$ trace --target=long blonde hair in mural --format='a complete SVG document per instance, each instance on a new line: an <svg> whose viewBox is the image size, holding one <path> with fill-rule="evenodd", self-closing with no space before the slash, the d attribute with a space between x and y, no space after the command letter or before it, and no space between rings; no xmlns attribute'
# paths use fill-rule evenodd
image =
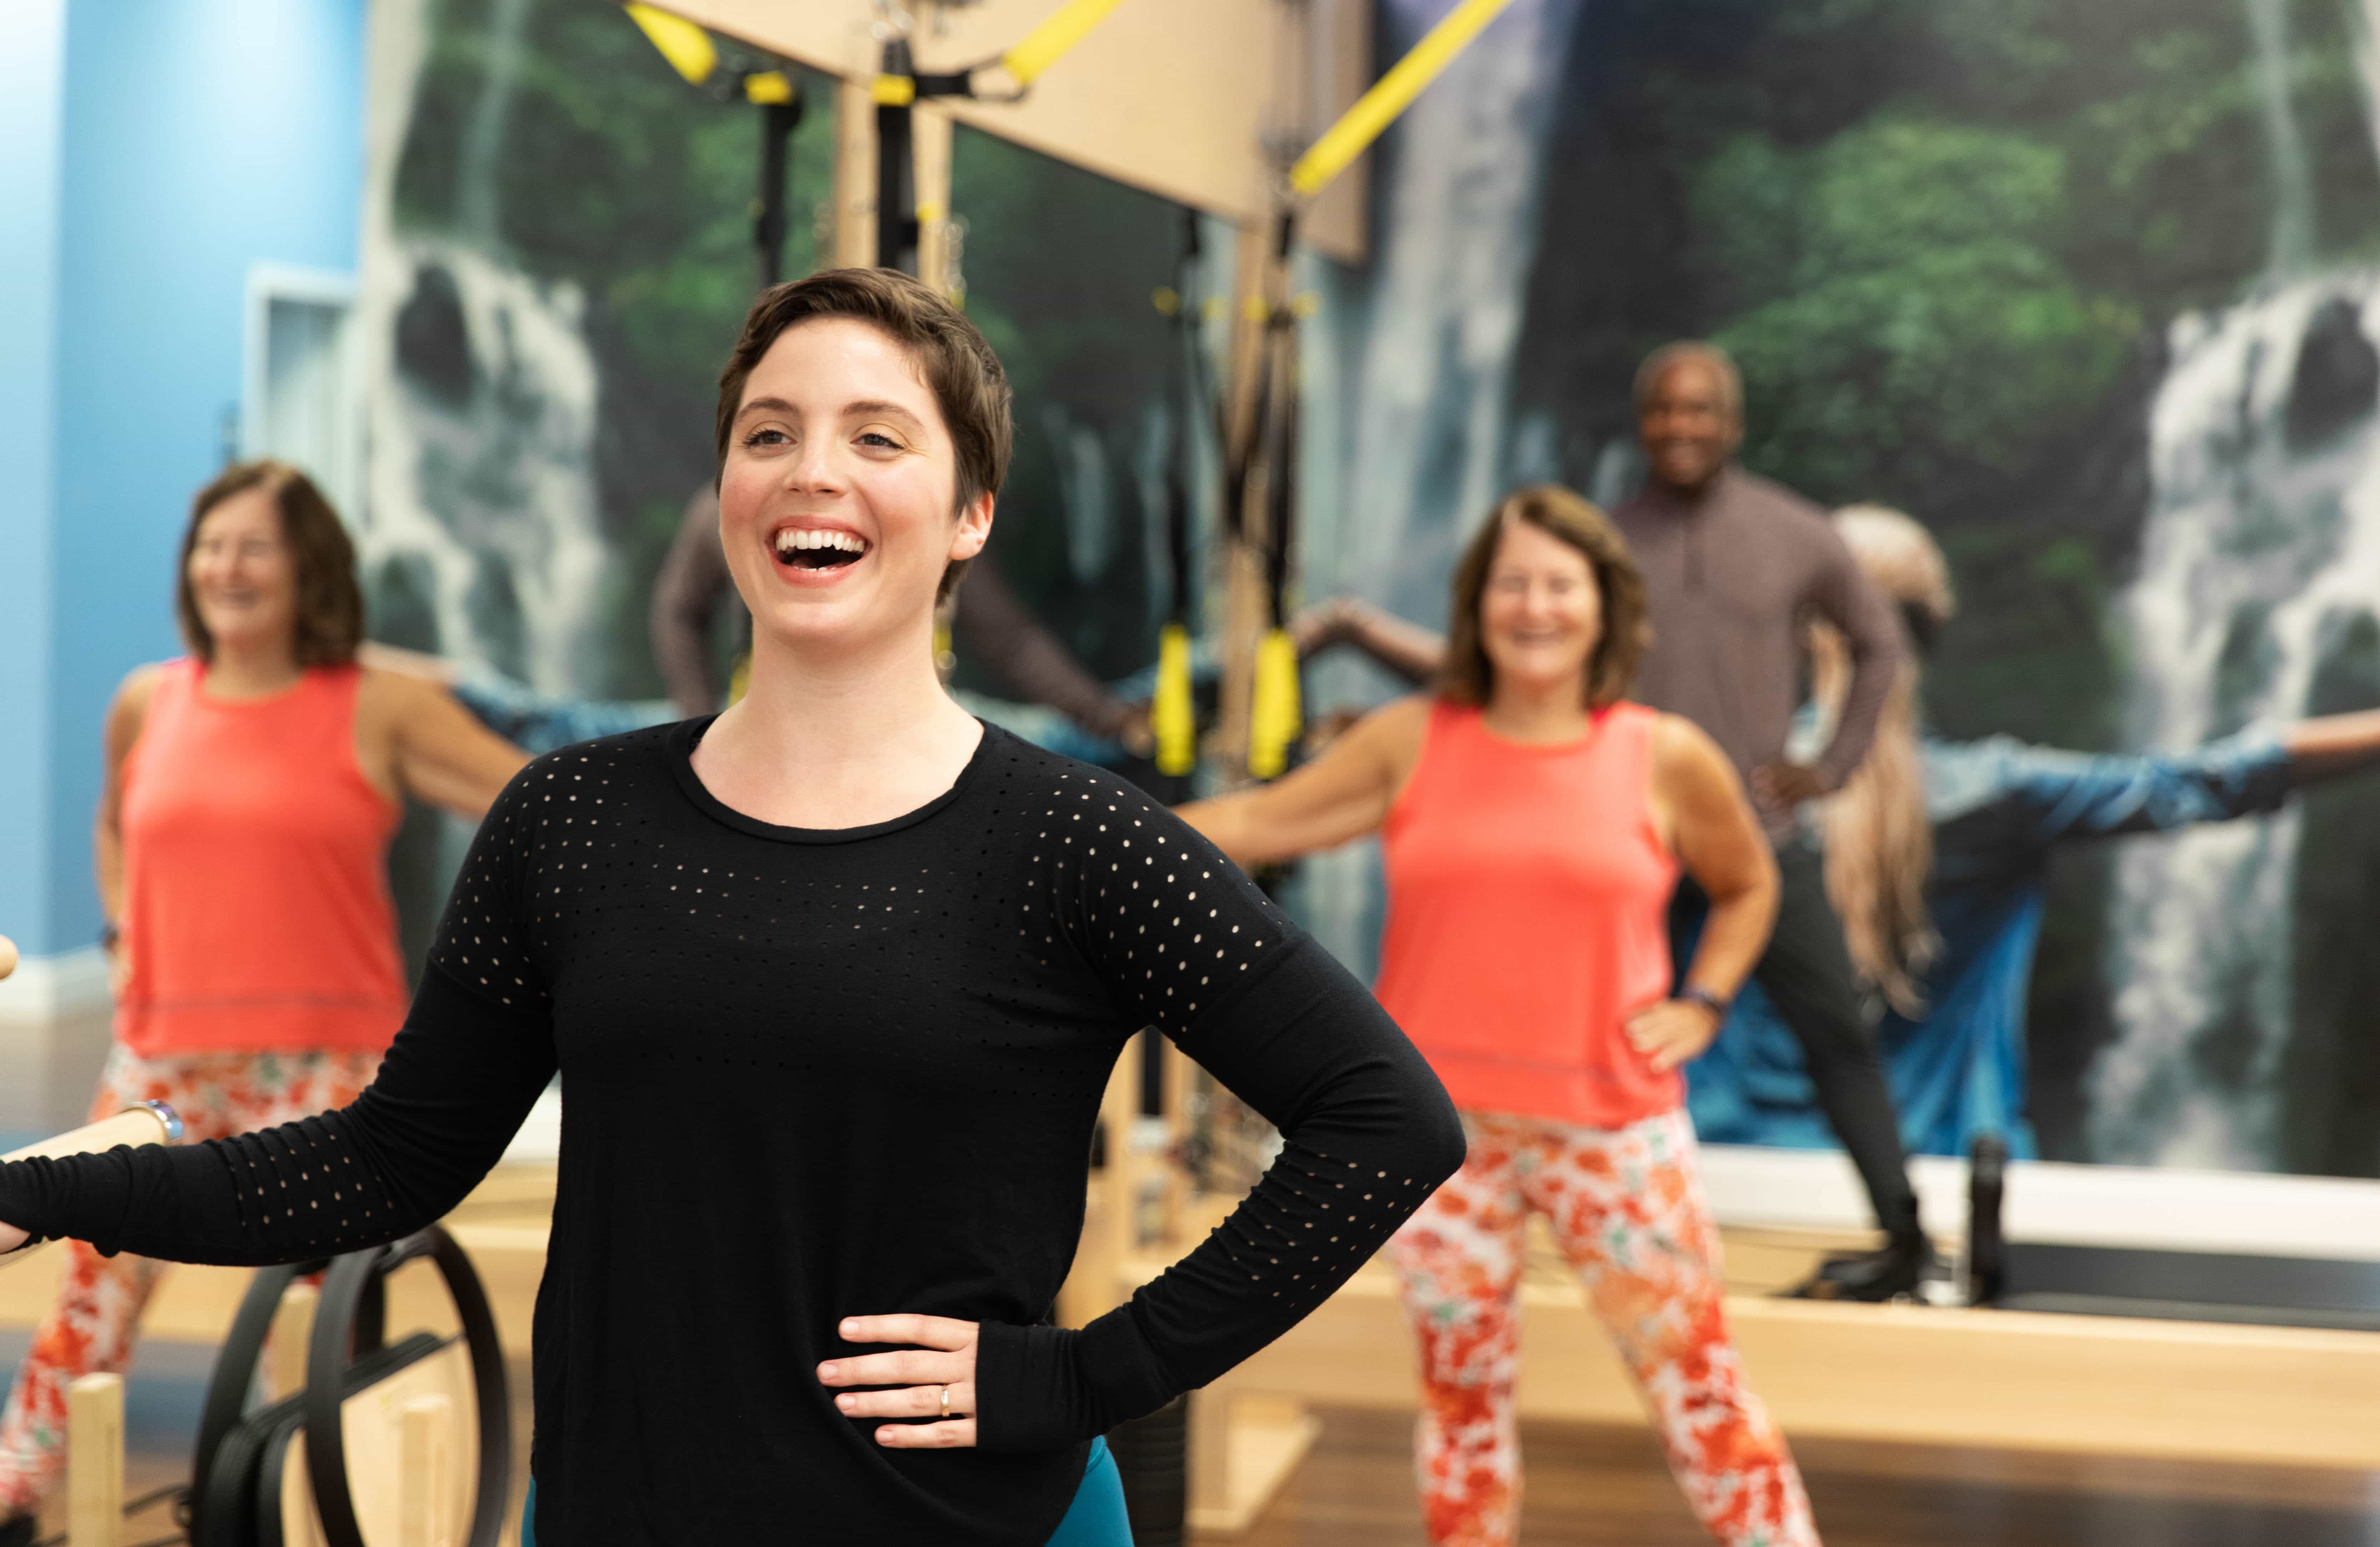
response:
<svg viewBox="0 0 2380 1547"><path fill-rule="evenodd" d="M1853 774L1821 808L1827 891L1841 920L1852 962L1899 1012L1914 1017L1925 1008L1916 981L1940 946L1925 902L1925 884L1934 855L1915 724L1922 667L1912 652L1885 700L1871 749ZM1832 519L1863 572L1900 610L1914 610L1937 624L1950 617L1956 603L1943 554L1921 525L1898 510L1863 504L1838 511ZM1810 628L1814 697L1829 731L1840 710L1851 673L1844 638L1829 625L1815 622Z"/></svg>

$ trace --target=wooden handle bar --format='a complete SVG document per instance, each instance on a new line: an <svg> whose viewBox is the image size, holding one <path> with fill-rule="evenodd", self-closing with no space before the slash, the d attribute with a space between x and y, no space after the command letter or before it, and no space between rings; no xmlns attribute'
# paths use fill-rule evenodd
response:
<svg viewBox="0 0 2380 1547"><path fill-rule="evenodd" d="M161 1102L128 1108L112 1116L0 1156L0 1163L37 1158L57 1158L75 1154L101 1152L119 1145L139 1146L175 1142L181 1137L182 1126L177 1116Z"/></svg>

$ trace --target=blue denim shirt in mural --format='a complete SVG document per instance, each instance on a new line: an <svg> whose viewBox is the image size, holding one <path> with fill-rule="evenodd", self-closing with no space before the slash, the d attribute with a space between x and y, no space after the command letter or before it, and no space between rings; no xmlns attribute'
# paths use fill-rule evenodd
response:
<svg viewBox="0 0 2380 1547"><path fill-rule="evenodd" d="M542 754L574 743L675 721L681 717L670 700L590 700L545 695L516 680L489 669L468 669L450 685L454 696L464 709L490 729L531 754Z"/></svg>
<svg viewBox="0 0 2380 1547"><path fill-rule="evenodd" d="M1998 1131L2019 1158L2036 1158L2038 1147L2025 1113L2027 997L2050 859L2057 846L2074 840L2168 830L2275 810L2291 788L2289 753L2276 736L2252 731L2180 754L2096 755L2035 747L2002 736L1973 742L1922 741L1922 762L1937 853L1927 895L1943 951L1920 981L1926 1011L1912 1020L1887 1008L1876 1029L1905 1142L1912 1152L1961 1155L1978 1132ZM1755 982L1748 985L1711 1049L1689 1068L1689 1111L1704 1141L1834 1148L1795 1041Z"/></svg>

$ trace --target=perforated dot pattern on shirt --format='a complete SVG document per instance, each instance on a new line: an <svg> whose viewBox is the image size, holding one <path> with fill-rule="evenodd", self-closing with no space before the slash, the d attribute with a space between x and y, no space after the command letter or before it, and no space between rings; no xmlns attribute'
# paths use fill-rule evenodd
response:
<svg viewBox="0 0 2380 1547"><path fill-rule="evenodd" d="M392 1223L397 1216L382 1184L360 1164L334 1118L310 1118L215 1142L232 1178L243 1233L253 1238L267 1237L332 1255L386 1241L408 1225Z"/></svg>
<svg viewBox="0 0 2380 1547"><path fill-rule="evenodd" d="M1319 1302L1357 1270L1427 1198L1435 1183L1330 1154L1293 1141L1286 1144L1261 1184L1210 1237L1238 1272L1275 1297L1296 1303L1299 1315Z"/></svg>
<svg viewBox="0 0 2380 1547"><path fill-rule="evenodd" d="M509 1011L554 1016L565 1081L573 1060L589 1055L693 1066L714 1078L849 1077L869 1071L900 1078L965 1079L991 1095L1068 1100L1101 1086L1122 1040L1145 1024L1180 1034L1244 992L1281 953L1292 926L1259 891L1184 823L1125 781L1001 736L979 753L949 808L853 834L803 834L741 819L695 788L673 788L660 729L566 749L532 762L497 803L458 878L430 959L465 989ZM682 820L690 800L710 820Z"/></svg>

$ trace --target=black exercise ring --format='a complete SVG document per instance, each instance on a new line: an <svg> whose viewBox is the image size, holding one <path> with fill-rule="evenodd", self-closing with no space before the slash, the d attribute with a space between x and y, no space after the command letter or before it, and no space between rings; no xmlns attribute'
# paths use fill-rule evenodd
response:
<svg viewBox="0 0 2380 1547"><path fill-rule="evenodd" d="M444 1229L434 1224L397 1242L336 1258L325 1277L309 1354L305 1412L307 1458L319 1516L329 1547L366 1547L348 1489L343 1428L343 1377L350 1359L350 1334L369 1297L385 1276L416 1259L427 1258L438 1267L455 1305L473 1367L479 1432L479 1464L474 1513L465 1547L495 1547L507 1512L511 1475L511 1419L505 1363L484 1288L462 1249Z"/></svg>

